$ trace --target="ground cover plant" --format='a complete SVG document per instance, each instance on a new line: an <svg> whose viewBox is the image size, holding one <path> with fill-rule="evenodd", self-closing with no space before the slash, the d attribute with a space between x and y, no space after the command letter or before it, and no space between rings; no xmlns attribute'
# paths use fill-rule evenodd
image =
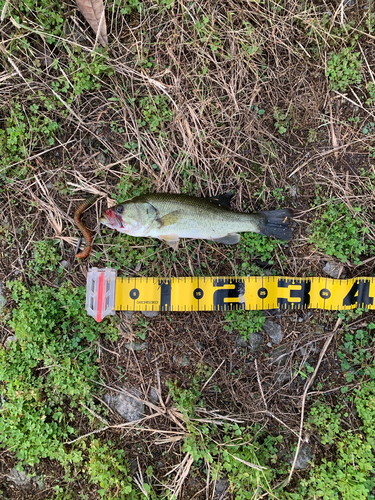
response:
<svg viewBox="0 0 375 500"><path fill-rule="evenodd" d="M154 317L121 312L99 324L84 313L85 273L90 266L116 268L122 276L307 276L353 278L374 276L374 127L375 78L373 1L233 1L111 0L105 4L108 46L100 46L74 1L30 0L0 0L1 59L0 116L0 497L15 499L194 499L237 500L265 498L295 500L306 498L369 500L374 499L374 317L371 310L336 311L233 311L209 313L164 313ZM231 208L248 212L287 208L294 209L294 236L289 243L250 233L242 235L239 245L229 247L209 241L182 240L177 253L156 240L129 237L100 226L99 217L105 207L146 192L170 192L209 197L232 192ZM95 236L93 250L86 262L75 259L79 235L72 214L87 193L100 194L99 201L81 217Z"/></svg>

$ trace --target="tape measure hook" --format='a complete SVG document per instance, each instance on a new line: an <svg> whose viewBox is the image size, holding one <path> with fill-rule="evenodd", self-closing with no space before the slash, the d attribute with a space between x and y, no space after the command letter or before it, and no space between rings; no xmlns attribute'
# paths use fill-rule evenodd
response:
<svg viewBox="0 0 375 500"><path fill-rule="evenodd" d="M86 308L87 314L93 317L97 322L101 322L104 317L115 314L115 296L116 286L117 270L107 268L103 269L93 268L88 271L87 277L86 294Z"/></svg>

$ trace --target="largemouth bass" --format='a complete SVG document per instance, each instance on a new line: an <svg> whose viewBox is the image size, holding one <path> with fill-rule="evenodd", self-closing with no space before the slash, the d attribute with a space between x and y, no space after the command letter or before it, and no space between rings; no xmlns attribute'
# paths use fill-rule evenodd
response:
<svg viewBox="0 0 375 500"><path fill-rule="evenodd" d="M143 195L133 198L105 211L100 221L109 227L132 236L150 237L157 238L177 250L180 238L204 239L231 245L240 242L240 232L253 232L283 240L289 240L292 236L292 230L290 226L291 211L287 209L283 210L264 211L259 213L242 213L233 211L225 207L220 198L216 199L208 198L197 198L179 194L160 194Z"/></svg>

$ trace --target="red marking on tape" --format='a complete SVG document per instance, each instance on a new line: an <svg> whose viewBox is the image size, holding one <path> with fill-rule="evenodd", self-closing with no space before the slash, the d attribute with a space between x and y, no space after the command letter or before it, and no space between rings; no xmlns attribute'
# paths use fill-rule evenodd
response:
<svg viewBox="0 0 375 500"><path fill-rule="evenodd" d="M99 277L98 288L97 304L96 319L97 323L102 321L102 315L104 296L104 272L102 272Z"/></svg>

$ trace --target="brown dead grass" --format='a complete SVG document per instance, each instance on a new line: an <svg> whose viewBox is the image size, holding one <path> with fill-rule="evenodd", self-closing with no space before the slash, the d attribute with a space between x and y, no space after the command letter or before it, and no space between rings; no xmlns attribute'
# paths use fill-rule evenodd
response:
<svg viewBox="0 0 375 500"><path fill-rule="evenodd" d="M10 173L0 181L0 280L21 279L32 285L28 267L34 242L49 237L61 241L61 258L70 262L65 277L77 286L84 284L87 266L73 259L79 235L73 223L73 214L85 191L102 195L100 203L84 219L96 235L96 250L103 252L102 265L106 262L98 221L102 209L110 202L128 164L134 168L134 184L147 178L155 192L179 192L188 190L193 195L216 195L234 188L233 209L270 210L280 205L274 194L276 187L285 189L283 204L292 204L300 213L294 240L284 249L286 264L275 263L274 270L293 276L320 275L328 258L307 241L306 229L320 209L312 206L318 185L328 197L340 198L353 212L353 206L371 207L374 202L373 185L366 183L360 171L374 172L373 160L369 160L369 146L373 146L374 134L363 135L362 128L369 121L375 121L373 107L365 105L365 84L374 80L374 37L365 33L365 1L346 6L341 2L289 2L282 4L229 0L219 3L208 0L199 2L175 1L169 10L158 2L144 2L142 11L126 17L107 3L107 26L110 37L107 63L113 74L100 77L100 89L82 93L69 103L63 93L54 93L53 84L62 74L70 84L68 48L80 47L89 60L96 39L71 3L64 10L72 32L52 47L44 37L18 30L31 45L13 50L14 22L6 16L1 25L1 57L5 68L0 76L1 126L4 130L15 95L26 112L30 102L38 102L38 92L56 96L59 106L50 111L42 107L40 112L61 124L53 147L30 139L27 157L1 169ZM256 356L235 346L235 338L222 329L223 314L165 314L150 323L147 339L149 349L135 353L124 349L125 338L114 344L105 344L100 357L101 376L108 387L119 388L125 371L127 384L140 387L144 400L149 402L149 388L160 385L163 401L148 410L147 419L136 432L134 426L116 428L122 423L113 411L108 414L109 426L102 438L124 442L130 459L139 458L139 470L143 471L152 463L159 478L179 466L171 476L170 485L183 498L210 498L213 486L200 470L195 482L186 480L191 464L181 451L181 437L187 431L183 418L174 412L165 382L174 379L187 388L199 362L210 366L216 374L202 390L207 406L201 417L213 419L216 414L245 422L257 422L283 435L286 444L295 442L298 433L304 382L294 371L307 357L313 366L333 324L333 317L316 310L308 320L301 313L287 312L282 317L284 353L278 362L270 363L273 347L264 346ZM348 43L336 30L350 19L354 24L363 56L364 84L343 94L329 91L325 70L328 53ZM241 264L237 253L231 265L223 259L225 247L197 241L196 257L178 266L167 272L192 274L206 261L208 275L233 274L233 263ZM143 97L164 96L174 118L156 133L139 125L142 115L138 100ZM331 345L317 377L324 389L311 391L311 397L329 391L333 400L344 382L335 353L338 346ZM372 275L375 261L365 255L362 267L347 263L347 276ZM64 473L54 464L44 462L48 485L50 489ZM281 136L274 126L276 108L287 116L287 132ZM52 491L25 493L9 490L11 498L47 498ZM55 275L38 276L38 283L56 286ZM369 229L369 239L374 239L373 221L362 215L363 222ZM5 453L4 477L13 463L12 453ZM189 357L190 366L182 369L178 362L183 353ZM10 332L3 324L1 332L3 342ZM291 198L289 188L297 189L299 196ZM54 59L59 58L59 70L51 67ZM331 12L328 24L323 21L326 13ZM82 435L91 430L83 426Z"/></svg>

